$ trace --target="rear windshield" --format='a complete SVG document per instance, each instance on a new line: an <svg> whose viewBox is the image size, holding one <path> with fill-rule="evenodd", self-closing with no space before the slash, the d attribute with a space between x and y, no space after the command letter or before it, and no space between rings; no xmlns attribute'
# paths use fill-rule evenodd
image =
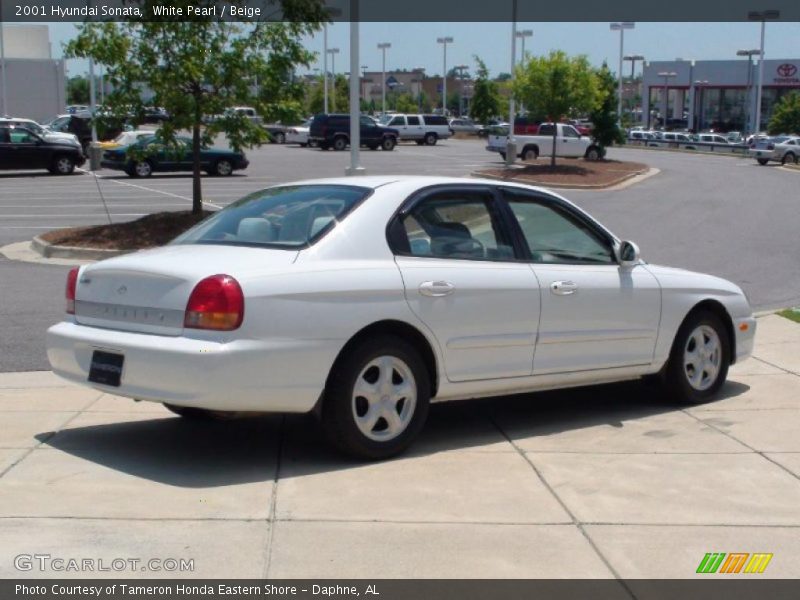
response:
<svg viewBox="0 0 800 600"><path fill-rule="evenodd" d="M354 206L370 194L370 188L341 185L305 185L276 187L253 193L223 209L174 240L173 244L213 244L259 246L292 249L302 248L312 244L343 219Z"/></svg>

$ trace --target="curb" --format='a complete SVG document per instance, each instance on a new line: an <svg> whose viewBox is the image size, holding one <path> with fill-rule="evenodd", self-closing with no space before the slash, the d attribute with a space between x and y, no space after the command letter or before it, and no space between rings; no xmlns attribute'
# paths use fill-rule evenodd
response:
<svg viewBox="0 0 800 600"><path fill-rule="evenodd" d="M86 260L100 260L134 252L131 250L115 250L88 248L58 245L50 243L44 240L39 236L35 236L30 244L31 249L45 258L56 258Z"/></svg>
<svg viewBox="0 0 800 600"><path fill-rule="evenodd" d="M592 191L597 191L621 189L632 184L650 177L660 172L660 170L655 168L649 168L649 169L633 172L622 177L607 184L553 184L528 180L519 180L512 176L506 177L494 175L483 174L478 171L471 171L470 176L478 178L519 183L540 187L556 189L566 189Z"/></svg>
<svg viewBox="0 0 800 600"><path fill-rule="evenodd" d="M623 145L613 146L618 149L626 149L639 150L656 151L688 154L695 155L740 158L749 158L749 154L736 152L726 152L722 151L718 152L697 150L693 150L678 148L655 147L642 145L634 145L627 144Z"/></svg>

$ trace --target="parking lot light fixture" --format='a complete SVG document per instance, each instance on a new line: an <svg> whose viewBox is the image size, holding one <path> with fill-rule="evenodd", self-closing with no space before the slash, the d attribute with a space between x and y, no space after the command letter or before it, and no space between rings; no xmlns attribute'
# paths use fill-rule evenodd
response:
<svg viewBox="0 0 800 600"><path fill-rule="evenodd" d="M623 56L623 61L631 61L631 68L630 83L632 84L634 80L635 72L635 65L638 60L644 64L645 56L636 54L638 55L627 55ZM632 117L635 102L635 98L632 102L631 111L632 109Z"/></svg>
<svg viewBox="0 0 800 600"><path fill-rule="evenodd" d="M447 99L447 89L446 85L447 81L447 44L454 42L454 38L450 36L436 38L438 43L443 45L443 75L442 98L442 115L446 116L447 109L446 105Z"/></svg>
<svg viewBox="0 0 800 600"><path fill-rule="evenodd" d="M765 54L765 24L767 20L776 20L780 18L780 11L776 10L765 10L761 11L752 11L748 12L748 21L761 21L759 63L758 86L755 115L754 120L754 133L759 133L761 130L761 115L763 82L763 77Z"/></svg>
<svg viewBox="0 0 800 600"><path fill-rule="evenodd" d="M533 30L527 29L516 32L516 37L521 39L521 62L525 62L525 42L526 38L533 36Z"/></svg>
<svg viewBox="0 0 800 600"><path fill-rule="evenodd" d="M391 43L384 42L377 45L377 46L382 52L382 113L385 114L386 112L386 50L391 47Z"/></svg>
<svg viewBox="0 0 800 600"><path fill-rule="evenodd" d="M6 74L6 67L5 52L3 34L4 25L0 19L0 116L5 116L7 112L7 97ZM0 7L0 11L2 11L2 7Z"/></svg>
<svg viewBox="0 0 800 600"><path fill-rule="evenodd" d="M331 55L331 74L333 81L332 88L331 109L334 113L336 109L336 102L335 104L336 94L336 88L335 55L340 52L339 47L335 48L331 48L327 50L327 53Z"/></svg>
<svg viewBox="0 0 800 600"><path fill-rule="evenodd" d="M667 127L668 113L669 104L668 103L668 81L672 78L677 77L677 72L659 72L658 76L664 78L664 86L663 90L664 96L664 103L663 126L665 131Z"/></svg>
<svg viewBox="0 0 800 600"><path fill-rule="evenodd" d="M751 105L750 98L752 94L752 60L753 56L760 56L761 53L759 49L741 49L736 52L736 56L744 56L748 58L747 75L747 84L743 111L745 116L744 131L745 135L749 134L753 121L751 111Z"/></svg>
<svg viewBox="0 0 800 600"><path fill-rule="evenodd" d="M610 24L610 29L613 31L619 31L620 35L619 40L619 59L618 82L618 98L617 121L617 126L621 128L622 108L623 82L622 72L623 68L624 42L624 31L627 29L632 29L635 27L635 23L631 22L615 22Z"/></svg>

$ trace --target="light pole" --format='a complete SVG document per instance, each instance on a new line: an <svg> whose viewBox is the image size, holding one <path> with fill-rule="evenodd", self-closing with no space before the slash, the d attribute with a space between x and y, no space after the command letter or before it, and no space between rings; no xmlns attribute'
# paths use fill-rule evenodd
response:
<svg viewBox="0 0 800 600"><path fill-rule="evenodd" d="M447 89L446 85L447 79L447 43L453 43L454 38L450 36L436 38L438 43L443 45L443 75L442 98L442 115L446 116L447 109L446 105L447 101Z"/></svg>
<svg viewBox="0 0 800 600"><path fill-rule="evenodd" d="M610 24L610 28L613 32L619 30L620 34L619 56L618 87L618 99L617 120L617 124L621 129L623 84L623 77L622 73L623 65L624 39L624 30L628 29L632 29L635 27L635 23L631 22L615 22Z"/></svg>
<svg viewBox="0 0 800 600"><path fill-rule="evenodd" d="M697 121L696 128L694 123L692 124L696 134L702 130L703 120L703 111L704 89L709 84L709 80L695 80L693 83L696 89L699 90L698 98L695 102L696 108L695 112Z"/></svg>
<svg viewBox="0 0 800 600"><path fill-rule="evenodd" d="M754 133L759 133L761 130L761 115L763 82L763 71L765 56L765 24L767 20L777 20L780 16L780 11L776 10L766 10L762 11L752 11L748 12L748 20L761 22L759 65L758 86L756 106L756 112L754 121L755 129Z"/></svg>
<svg viewBox="0 0 800 600"><path fill-rule="evenodd" d="M331 105L331 109L335 112L336 108L336 83L335 60L335 55L340 52L339 47L327 49L327 54L330 54L332 63L331 70L331 75L333 80L332 91ZM327 105L325 111L327 114ZM326 71L327 74L327 68Z"/></svg>
<svg viewBox="0 0 800 600"><path fill-rule="evenodd" d="M515 108L515 103L513 91L509 95L509 133L507 138L505 162L507 166L513 165L516 158L516 146L514 134ZM511 66L512 84L515 74L517 27L516 21L517 11L517 0L512 0L511 29Z"/></svg>
<svg viewBox="0 0 800 600"><path fill-rule="evenodd" d="M635 65L638 60L644 63L645 57L642 55L626 55L622 57L624 61L631 61L631 71L630 82L633 83L635 74ZM634 107L635 102L632 101L632 112Z"/></svg>
<svg viewBox="0 0 800 600"><path fill-rule="evenodd" d="M383 42L385 43L380 43L376 46L382 51L382 114L386 114L386 49L391 48L391 43Z"/></svg>
<svg viewBox="0 0 800 600"><path fill-rule="evenodd" d="M350 71L349 76L350 152L350 165L344 172L348 176L366 175L366 171L360 164L360 112L359 45L359 0L350 0Z"/></svg>
<svg viewBox="0 0 800 600"><path fill-rule="evenodd" d="M664 78L664 89L663 87L664 101L663 128L666 131L668 116L668 110L669 106L668 101L668 81L670 78L677 77L677 72L659 72L658 76Z"/></svg>
<svg viewBox="0 0 800 600"><path fill-rule="evenodd" d="M2 21L1 15L2 11L2 2L0 2L0 116L5 116L7 112L7 96L6 73L6 65L3 32L4 27Z"/></svg>
<svg viewBox="0 0 800 600"><path fill-rule="evenodd" d="M745 121L744 126L745 131L744 132L745 136L750 133L750 129L752 122L751 105L750 98L752 90L752 56L761 56L761 51L757 49L741 49L736 52L736 56L746 56L748 60L747 75L747 83L744 104Z"/></svg>
<svg viewBox="0 0 800 600"><path fill-rule="evenodd" d="M419 87L418 100L418 109L421 114L423 111L422 102L424 90L425 67L418 67L413 70L420 73Z"/></svg>
<svg viewBox="0 0 800 600"><path fill-rule="evenodd" d="M464 108L464 70L468 69L468 65L462 65L457 65L453 68L459 72L460 87L459 110L459 117L463 116Z"/></svg>
<svg viewBox="0 0 800 600"><path fill-rule="evenodd" d="M515 33L516 37L521 39L521 55L520 62L524 64L525 58L525 39L533 36L533 31L529 29L518 31Z"/></svg>

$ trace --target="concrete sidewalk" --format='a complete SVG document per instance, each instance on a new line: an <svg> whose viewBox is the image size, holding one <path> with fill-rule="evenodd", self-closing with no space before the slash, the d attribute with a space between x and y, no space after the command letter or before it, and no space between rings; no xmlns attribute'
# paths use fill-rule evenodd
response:
<svg viewBox="0 0 800 600"><path fill-rule="evenodd" d="M280 577L549 578L691 578L706 552L767 552L775 555L762 577L800 578L800 326L775 315L759 319L755 357L733 368L721 400L685 410L656 399L651 389L638 383L434 406L423 437L406 456L385 463L359 464L331 453L312 418L304 416L270 416L207 424L186 422L154 404L134 402L65 383L48 372L2 374L0 382L0 577ZM139 567L105 572L17 571L15 556L47 553L53 558L102 560L107 567L115 559L141 559ZM141 569L149 559L193 559L195 571L178 573Z"/></svg>

